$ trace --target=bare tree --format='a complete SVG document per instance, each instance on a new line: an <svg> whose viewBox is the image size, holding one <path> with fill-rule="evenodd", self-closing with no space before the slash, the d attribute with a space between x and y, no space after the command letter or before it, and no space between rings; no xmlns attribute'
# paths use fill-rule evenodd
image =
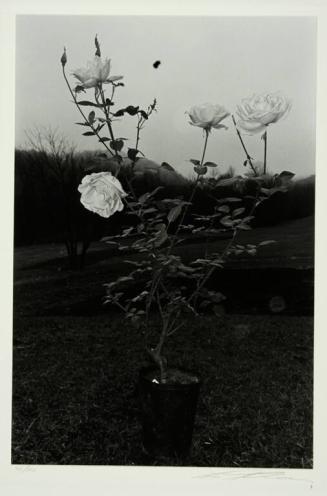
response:
<svg viewBox="0 0 327 496"><path fill-rule="evenodd" d="M88 215L80 205L77 194L77 188L83 175L84 167L83 160L77 156L74 145L63 135L56 129L50 127L42 127L34 126L33 129L25 132L28 144L33 150L43 155L44 163L45 167L42 170L44 184L49 189L53 189L54 185L56 184L60 193L61 200L59 205L53 205L53 215L57 215L60 210L62 213L62 229L63 241L65 245L71 268L81 268L84 266L86 253L92 241L93 227L93 223Z"/></svg>

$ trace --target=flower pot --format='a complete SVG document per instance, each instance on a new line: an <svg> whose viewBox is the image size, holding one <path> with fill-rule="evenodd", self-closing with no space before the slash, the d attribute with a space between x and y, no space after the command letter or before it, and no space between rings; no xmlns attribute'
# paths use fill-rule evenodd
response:
<svg viewBox="0 0 327 496"><path fill-rule="evenodd" d="M150 456L169 456L186 457L190 451L196 408L200 385L200 381L195 375L185 371L170 369L168 375L167 383L152 382L158 375L157 369L149 367L141 370L139 378L139 388L141 404L143 435L143 448Z"/></svg>

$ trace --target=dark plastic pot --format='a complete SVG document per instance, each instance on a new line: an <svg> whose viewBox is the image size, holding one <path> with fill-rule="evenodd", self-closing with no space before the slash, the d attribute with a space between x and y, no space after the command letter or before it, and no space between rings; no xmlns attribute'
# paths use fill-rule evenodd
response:
<svg viewBox="0 0 327 496"><path fill-rule="evenodd" d="M171 383L160 384L152 382L156 370L150 367L141 369L139 379L139 387L142 415L143 439L143 447L148 454L154 456L169 456L186 457L189 453L192 441L192 436L200 384L199 380L185 384ZM194 374L184 371L183 373L189 374L194 377Z"/></svg>

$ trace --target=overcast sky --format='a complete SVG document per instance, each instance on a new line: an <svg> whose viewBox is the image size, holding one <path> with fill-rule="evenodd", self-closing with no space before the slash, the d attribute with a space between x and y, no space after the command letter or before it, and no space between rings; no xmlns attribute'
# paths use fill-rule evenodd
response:
<svg viewBox="0 0 327 496"><path fill-rule="evenodd" d="M68 60L66 69L73 86L76 82L70 74L94 56L94 35L98 35L103 55L112 59L112 74L124 75L125 87L118 89L115 104L116 109L130 104L145 107L156 97L158 101L158 111L144 129L141 139L141 149L147 157L160 162L167 161L186 176L193 170L188 158L200 158L203 144L202 130L188 124L188 116L184 114L192 105L209 102L222 104L232 113L241 99L256 93L279 91L292 100L292 110L285 120L269 127L268 142L268 170L275 173L284 170L294 171L298 177L314 173L315 167L316 34L315 18L295 17L178 17L17 16L16 45L16 146L23 146L26 142L25 131L37 126L50 126L66 136L79 150L99 148L96 138L81 137L82 128L73 124L81 119L72 102L61 73L60 57L66 45ZM209 140L206 158L220 164L222 172L232 165L239 174L245 171L242 165L245 157L229 117L223 122L230 127L227 131L213 130ZM129 138L128 146L133 146L135 139L135 118L130 117L117 124L117 135ZM250 154L258 160L263 160L263 143L257 135L244 138ZM158 69L152 68L155 60L162 61Z"/></svg>

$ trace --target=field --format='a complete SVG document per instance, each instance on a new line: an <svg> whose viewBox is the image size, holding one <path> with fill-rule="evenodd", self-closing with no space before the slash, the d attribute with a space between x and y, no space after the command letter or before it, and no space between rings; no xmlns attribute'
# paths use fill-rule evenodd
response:
<svg viewBox="0 0 327 496"><path fill-rule="evenodd" d="M260 249L258 256L234 260L211 281L228 296L220 315L206 315L189 321L186 329L172 336L168 352L169 362L197 371L203 381L194 432L193 450L187 460L151 459L142 451L137 388L138 369L146 363L142 345L142 337L134 328L129 328L118 313L111 313L101 303L104 282L109 282L126 270L120 254L101 244L94 244L83 271L68 271L61 245L44 245L17 248L15 257L13 360L13 407L12 462L16 464L178 465L234 467L271 467L312 468L313 295L313 218L305 218L270 228L262 228L243 233L239 241L251 243L273 238L277 242ZM201 243L184 245L181 249L191 256L198 256L204 248ZM286 306L280 309L269 306L272 297L284 297ZM223 246L226 240L210 242L210 249Z"/></svg>

